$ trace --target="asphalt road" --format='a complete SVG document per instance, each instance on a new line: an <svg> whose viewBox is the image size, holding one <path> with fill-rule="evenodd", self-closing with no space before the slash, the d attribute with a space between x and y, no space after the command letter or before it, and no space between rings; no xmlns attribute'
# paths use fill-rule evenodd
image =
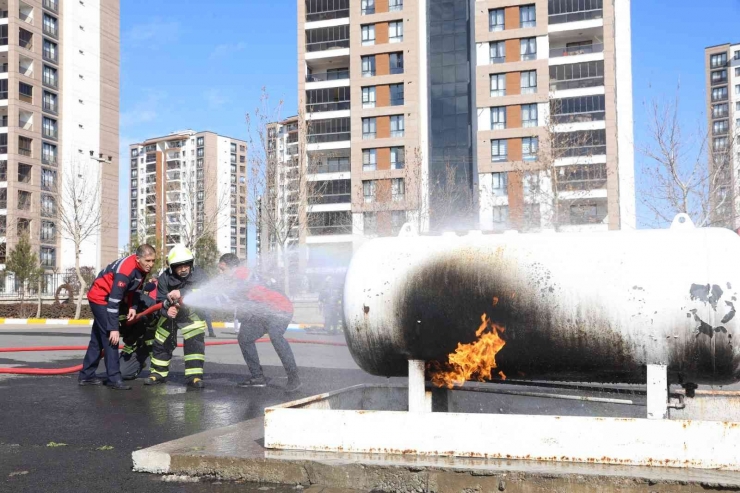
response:
<svg viewBox="0 0 740 493"><path fill-rule="evenodd" d="M56 377L0 376L0 492L27 492L134 491L138 493L264 491L286 492L296 490L292 487L227 483L188 483L181 480L131 472L131 452L208 429L232 424L259 416L267 406L359 383L385 380L369 376L356 367L345 347L293 344L304 385L297 393L288 394L279 387L285 383L285 374L270 343L258 345L266 375L273 380L266 389L240 389L235 384L247 377L247 370L237 346L207 347L206 389L199 391L185 388L181 348L175 352L170 382L166 386L144 387L141 380L134 382L132 391L120 392L103 387L78 387L76 374ZM52 328L43 327L11 327L0 329L0 347L85 344L89 336L87 327ZM81 363L82 352L25 353L0 353L0 366L68 367ZM343 337L315 336L289 333L289 337L342 341ZM217 330L218 340L236 338L231 329Z"/></svg>

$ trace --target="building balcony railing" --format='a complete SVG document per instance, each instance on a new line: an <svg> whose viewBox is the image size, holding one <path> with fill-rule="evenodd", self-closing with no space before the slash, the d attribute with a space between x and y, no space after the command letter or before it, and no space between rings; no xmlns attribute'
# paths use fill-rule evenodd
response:
<svg viewBox="0 0 740 493"><path fill-rule="evenodd" d="M322 164L311 165L309 169L309 173L314 174L326 173L349 172L351 168L349 161L344 161L342 162L333 162Z"/></svg>
<svg viewBox="0 0 740 493"><path fill-rule="evenodd" d="M47 87L54 89L57 89L58 87L57 79L55 78L43 76L42 79L42 84Z"/></svg>
<svg viewBox="0 0 740 493"><path fill-rule="evenodd" d="M320 12L306 13L306 22L311 22L327 20L343 18L349 18L350 12L348 8L347 9L343 9L327 11Z"/></svg>
<svg viewBox="0 0 740 493"><path fill-rule="evenodd" d="M33 44L32 40L27 40L19 39L19 46L26 49L31 50L33 49Z"/></svg>
<svg viewBox="0 0 740 493"><path fill-rule="evenodd" d="M58 28L54 28L46 24L43 27L43 33L48 36L53 38L58 39Z"/></svg>
<svg viewBox="0 0 740 493"><path fill-rule="evenodd" d="M47 139L56 140L58 139L58 131L55 129L52 130L48 129L44 129L42 136Z"/></svg>
<svg viewBox="0 0 740 493"><path fill-rule="evenodd" d="M582 21L586 20L599 19L603 19L603 9L595 9L591 10L586 10L555 14L550 14L548 17L549 24L557 24Z"/></svg>
<svg viewBox="0 0 740 493"><path fill-rule="evenodd" d="M0 46L7 46L8 44L8 37L0 37Z"/></svg>
<svg viewBox="0 0 740 493"><path fill-rule="evenodd" d="M727 78L726 74L725 76L720 78L714 79L712 79L711 84L712 86L717 85L726 84L728 79Z"/></svg>
<svg viewBox="0 0 740 493"><path fill-rule="evenodd" d="M550 81L550 90L555 91L584 88L604 86L604 76L598 76L596 77L592 77L577 79L573 79L558 81Z"/></svg>
<svg viewBox="0 0 740 493"><path fill-rule="evenodd" d="M1 117L0 118L0 127L4 128L8 126L8 117L9 116L5 115Z"/></svg>
<svg viewBox="0 0 740 493"><path fill-rule="evenodd" d="M58 105L49 103L48 101L44 101L42 104L43 111L54 114L58 114Z"/></svg>
<svg viewBox="0 0 740 493"><path fill-rule="evenodd" d="M337 133L313 134L308 136L308 143L312 144L315 143L325 143L343 141L349 141L351 138L351 132L339 132Z"/></svg>
<svg viewBox="0 0 740 493"><path fill-rule="evenodd" d="M342 71L325 72L308 74L306 76L306 82L319 82L335 80L340 80L349 79L350 75L348 70Z"/></svg>
<svg viewBox="0 0 740 493"><path fill-rule="evenodd" d="M29 148L20 148L19 146L18 152L19 154L24 156L31 157L33 151ZM0 146L0 154L4 153L2 149L5 148L5 153L7 153L7 146Z"/></svg>
<svg viewBox="0 0 740 493"><path fill-rule="evenodd" d="M327 51L328 50L338 49L349 48L350 44L350 39L344 39L342 40L336 40L323 42L307 43L306 46L306 51L309 52Z"/></svg>
<svg viewBox="0 0 740 493"><path fill-rule="evenodd" d="M351 196L350 192L345 194L325 194L318 196L309 197L308 200L309 205L328 204L332 204L351 203Z"/></svg>
<svg viewBox="0 0 740 493"><path fill-rule="evenodd" d="M589 122L600 121L605 121L605 111L597 111L595 112L574 113L566 114L556 114L552 115L552 122L555 124L565 124Z"/></svg>
<svg viewBox="0 0 740 493"><path fill-rule="evenodd" d="M43 53L43 59L46 61L56 64L58 64L58 55L55 53L49 52L51 51L44 50Z"/></svg>
<svg viewBox="0 0 740 493"><path fill-rule="evenodd" d="M375 13L375 6L373 6L371 7L362 8L361 10L361 15L370 15Z"/></svg>
<svg viewBox="0 0 740 493"><path fill-rule="evenodd" d="M7 154L8 152L8 146L6 145L0 145L0 154Z"/></svg>
<svg viewBox="0 0 740 493"><path fill-rule="evenodd" d="M308 113L326 112L331 111L350 110L350 101L338 101L340 102L319 103L307 104L306 108Z"/></svg>
<svg viewBox="0 0 740 493"><path fill-rule="evenodd" d="M587 146L580 146L568 148L555 148L556 155L561 158L572 157L581 157L601 155L606 155L606 145L593 145Z"/></svg>
<svg viewBox="0 0 740 493"><path fill-rule="evenodd" d="M552 58L597 53L602 53L604 49L604 45L601 43L596 43L594 44L575 47L567 47L550 49L550 57Z"/></svg>

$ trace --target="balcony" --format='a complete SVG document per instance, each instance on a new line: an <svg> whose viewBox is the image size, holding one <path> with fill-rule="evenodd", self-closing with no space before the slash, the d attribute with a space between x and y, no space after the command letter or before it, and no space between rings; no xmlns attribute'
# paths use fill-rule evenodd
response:
<svg viewBox="0 0 740 493"><path fill-rule="evenodd" d="M317 103L311 104L307 104L306 107L308 113L313 113L334 111L349 110L350 108L350 101L337 101L339 102Z"/></svg>
<svg viewBox="0 0 740 493"><path fill-rule="evenodd" d="M595 43L593 44L589 44L577 46L567 46L559 48L551 48L549 54L550 58L573 56L597 53L603 53L604 47L603 43Z"/></svg>
<svg viewBox="0 0 740 493"><path fill-rule="evenodd" d="M549 25L575 22L598 19L603 19L603 8L578 10L577 5L583 2L577 2L573 0L564 1L565 8L556 13L550 12L548 19ZM572 9L572 11L570 7L576 7Z"/></svg>
<svg viewBox="0 0 740 493"><path fill-rule="evenodd" d="M586 157L606 154L606 145L586 145L567 148L556 148L557 157L561 158L574 157Z"/></svg>
<svg viewBox="0 0 740 493"><path fill-rule="evenodd" d="M349 79L350 75L348 69L336 71L315 73L309 74L306 75L306 82L320 82L336 80L340 80Z"/></svg>
<svg viewBox="0 0 740 493"><path fill-rule="evenodd" d="M308 135L308 144L325 143L344 141L349 141L351 138L351 133L349 131L345 132L319 133Z"/></svg>
<svg viewBox="0 0 740 493"><path fill-rule="evenodd" d="M43 8L44 8L52 12L57 13L58 11L58 0L43 0Z"/></svg>
<svg viewBox="0 0 740 493"><path fill-rule="evenodd" d="M605 121L605 111L595 111L591 112L574 113L564 114L552 114L552 123L557 124L566 124L581 123L601 121Z"/></svg>
<svg viewBox="0 0 740 493"><path fill-rule="evenodd" d="M309 43L306 44L306 52L315 52L331 50L338 49L349 48L350 44L349 38L344 39L328 41Z"/></svg>
<svg viewBox="0 0 740 493"><path fill-rule="evenodd" d="M332 10L314 11L309 11L313 9L307 8L306 15L306 22L312 22L321 21L344 18L349 18L350 13L349 9L348 2L340 2L345 5L340 8Z"/></svg>
<svg viewBox="0 0 740 493"><path fill-rule="evenodd" d="M550 91L559 91L573 89L578 89L604 86L604 76L597 76L595 77L589 77L585 78L555 81L550 81Z"/></svg>
<svg viewBox="0 0 740 493"><path fill-rule="evenodd" d="M58 40L58 26L45 23L44 22L43 29L43 34Z"/></svg>

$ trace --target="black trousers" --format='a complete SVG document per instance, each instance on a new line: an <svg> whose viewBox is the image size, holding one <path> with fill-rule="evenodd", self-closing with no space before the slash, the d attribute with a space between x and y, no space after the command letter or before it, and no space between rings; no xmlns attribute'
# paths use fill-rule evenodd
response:
<svg viewBox="0 0 740 493"><path fill-rule="evenodd" d="M240 330L238 336L238 342L244 358L249 368L252 378L262 377L263 373L255 342L264 335L268 334L271 342L282 363L285 370L289 377L296 377L298 373L296 362L291 348L284 336L292 318L292 313L279 313L260 315L241 315L239 319L240 323Z"/></svg>
<svg viewBox="0 0 740 493"><path fill-rule="evenodd" d="M132 327L122 328L123 339L124 345L121 351L119 362L121 375L124 380L135 379L147 366L150 357L153 344L156 327L156 323L152 324L149 320L144 320Z"/></svg>
<svg viewBox="0 0 740 493"><path fill-rule="evenodd" d="M88 380L94 378L98 366L101 358L101 351L103 351L105 356L105 363L108 381L112 383L120 383L122 379L119 366L118 344L114 346L110 344L108 327L109 317L106 305L99 305L91 302L89 303L93 316L94 320L91 333L91 337L86 354L83 361L83 367L79 375L79 380Z"/></svg>

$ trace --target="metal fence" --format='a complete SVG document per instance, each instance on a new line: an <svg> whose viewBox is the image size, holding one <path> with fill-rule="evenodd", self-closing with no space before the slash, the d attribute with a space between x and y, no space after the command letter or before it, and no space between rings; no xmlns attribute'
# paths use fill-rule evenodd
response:
<svg viewBox="0 0 740 493"><path fill-rule="evenodd" d="M38 297L39 285L35 283L31 284L27 282L23 285L17 280L12 272L6 272L0 272L0 300L8 301L21 299L21 293L25 299ZM66 300L69 296L69 290L62 286L69 286L76 292L79 286L77 279L65 272L66 273L54 273L44 274L41 284L41 294L42 298L52 298L56 296L58 289L60 301Z"/></svg>

